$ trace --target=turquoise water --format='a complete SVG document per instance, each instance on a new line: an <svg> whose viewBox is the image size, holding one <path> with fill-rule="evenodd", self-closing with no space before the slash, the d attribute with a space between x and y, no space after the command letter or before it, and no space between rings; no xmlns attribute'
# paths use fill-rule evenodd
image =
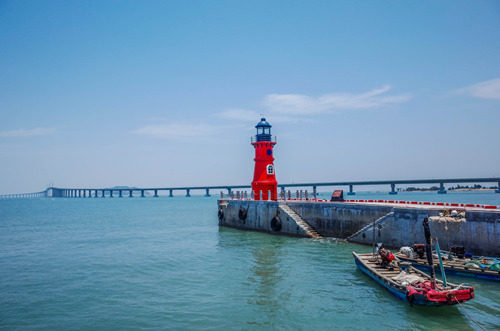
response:
<svg viewBox="0 0 500 331"><path fill-rule="evenodd" d="M355 267L351 251L370 252L371 247L334 241L292 238L218 227L216 198L194 197L58 199L0 200L0 329L13 330L41 329L48 330L98 329L103 330L146 329L212 329L245 330L264 329L293 330L341 329L360 330L463 330L478 329L459 306L437 308L411 307L381 288ZM476 287L476 298L464 305L470 315L489 330L500 328L500 302L497 282L456 277L450 277L454 283L468 282ZM469 202L496 204L487 201L500 199L500 194L465 195ZM453 194L418 193L429 199L443 202ZM377 198L375 194L357 194L356 198Z"/></svg>

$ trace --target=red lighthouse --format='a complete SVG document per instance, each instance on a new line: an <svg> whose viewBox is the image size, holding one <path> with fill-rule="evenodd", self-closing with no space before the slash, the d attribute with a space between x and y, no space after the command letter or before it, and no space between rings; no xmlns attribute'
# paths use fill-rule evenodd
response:
<svg viewBox="0 0 500 331"><path fill-rule="evenodd" d="M252 144L255 149L255 160L254 177L252 183L252 188L255 200L277 200L277 182L275 176L273 149L276 142L276 138L271 136L271 125L263 117L261 120L256 126L257 132L256 137L252 137Z"/></svg>

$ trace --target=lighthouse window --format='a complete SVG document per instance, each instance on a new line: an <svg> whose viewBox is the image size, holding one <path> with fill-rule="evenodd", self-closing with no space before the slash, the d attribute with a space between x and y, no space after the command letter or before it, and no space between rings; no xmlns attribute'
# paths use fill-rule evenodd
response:
<svg viewBox="0 0 500 331"><path fill-rule="evenodd" d="M272 164L269 164L267 167L267 174L269 175L273 175L274 173L274 168Z"/></svg>
<svg viewBox="0 0 500 331"><path fill-rule="evenodd" d="M270 134L270 128L264 128L264 134Z"/></svg>

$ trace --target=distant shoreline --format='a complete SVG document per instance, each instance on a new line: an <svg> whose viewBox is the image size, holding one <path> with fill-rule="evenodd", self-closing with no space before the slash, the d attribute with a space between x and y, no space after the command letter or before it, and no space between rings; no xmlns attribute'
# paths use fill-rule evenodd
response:
<svg viewBox="0 0 500 331"><path fill-rule="evenodd" d="M445 189L445 191L453 192L457 192L480 191L495 191L495 189L489 188L482 188L478 189L472 188L461 188L457 189ZM440 190L432 189L418 189L416 190L402 190L397 192L436 192Z"/></svg>
<svg viewBox="0 0 500 331"><path fill-rule="evenodd" d="M458 189L447 189L450 191L495 191L495 189L489 188L481 188L477 189L473 188L460 188Z"/></svg>

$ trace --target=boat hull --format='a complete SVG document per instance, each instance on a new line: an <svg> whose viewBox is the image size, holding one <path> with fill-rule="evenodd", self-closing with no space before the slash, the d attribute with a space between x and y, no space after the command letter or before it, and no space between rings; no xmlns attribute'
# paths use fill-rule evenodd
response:
<svg viewBox="0 0 500 331"><path fill-rule="evenodd" d="M368 267L354 251L353 253L354 259L358 269L367 275L375 281L385 288L394 295L400 299L406 301L412 305L429 306L447 306L456 304L459 302L464 302L468 300L474 296L472 291L469 297L461 296L456 300L449 300L437 302L435 301L429 300L428 296L424 293L415 293L408 297L408 292L406 288L402 286L398 286L386 278L375 272ZM458 295L459 291L455 292L452 292Z"/></svg>

